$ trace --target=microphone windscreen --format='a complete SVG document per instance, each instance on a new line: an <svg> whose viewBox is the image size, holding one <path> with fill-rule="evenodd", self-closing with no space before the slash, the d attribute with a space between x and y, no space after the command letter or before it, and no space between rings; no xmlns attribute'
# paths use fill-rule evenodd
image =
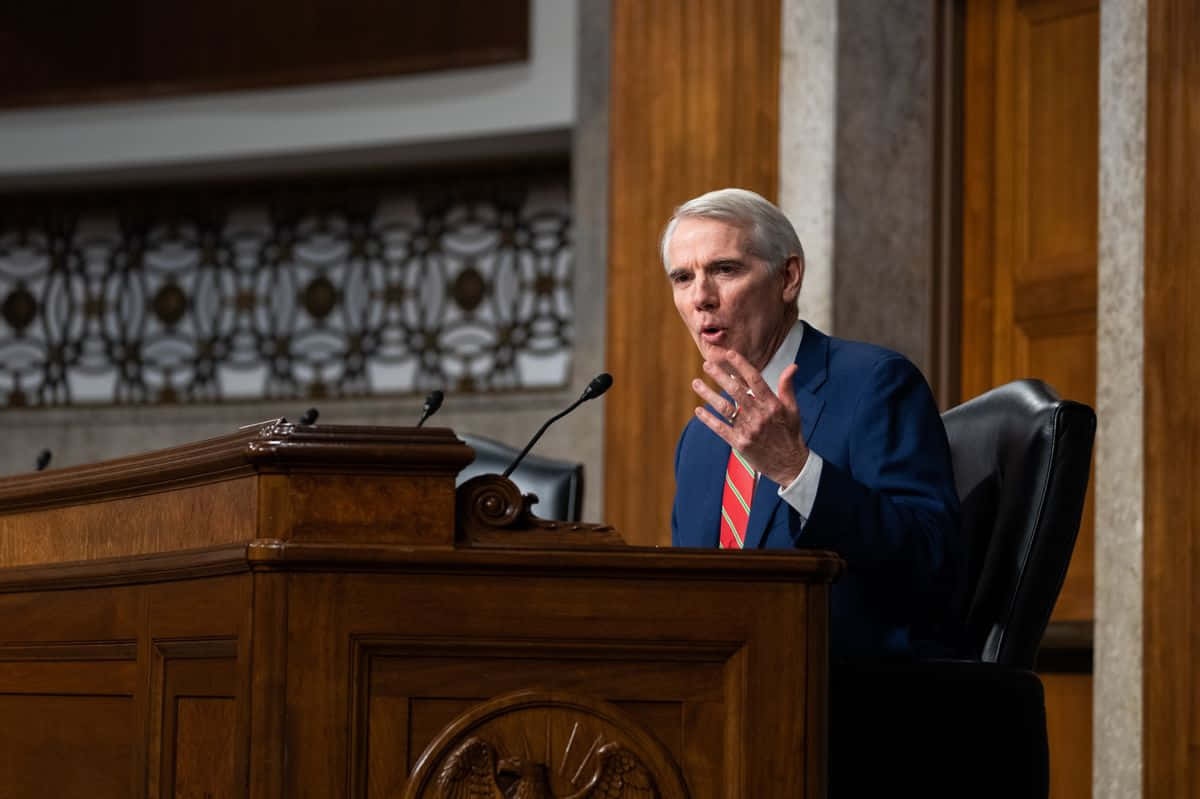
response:
<svg viewBox="0 0 1200 799"><path fill-rule="evenodd" d="M593 399L602 395L612 386L613 380L612 376L608 373L601 373L590 382L584 393L584 399Z"/></svg>
<svg viewBox="0 0 1200 799"><path fill-rule="evenodd" d="M433 390L427 397L425 401L423 410L428 415L437 411L443 402L444 398L444 393L440 390Z"/></svg>

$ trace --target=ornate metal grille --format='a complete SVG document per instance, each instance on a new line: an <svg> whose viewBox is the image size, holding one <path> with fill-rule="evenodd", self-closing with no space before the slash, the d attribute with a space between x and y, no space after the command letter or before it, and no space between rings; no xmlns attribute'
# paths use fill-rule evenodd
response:
<svg viewBox="0 0 1200 799"><path fill-rule="evenodd" d="M42 211L12 206L0 222L0 395L7 406L211 402L232 399L369 396L430 390L497 391L565 385L570 364L573 265L566 171L513 178L365 187L328 186L248 196L242 191L198 199L145 194L110 201L42 203Z"/></svg>

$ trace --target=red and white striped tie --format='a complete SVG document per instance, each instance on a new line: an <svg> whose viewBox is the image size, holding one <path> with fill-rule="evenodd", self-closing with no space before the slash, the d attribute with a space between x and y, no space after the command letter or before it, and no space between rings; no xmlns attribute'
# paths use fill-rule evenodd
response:
<svg viewBox="0 0 1200 799"><path fill-rule="evenodd" d="M743 549L745 531L747 526L756 478L756 474L737 451L732 449L728 463L723 494L720 533L720 547L726 549Z"/></svg>

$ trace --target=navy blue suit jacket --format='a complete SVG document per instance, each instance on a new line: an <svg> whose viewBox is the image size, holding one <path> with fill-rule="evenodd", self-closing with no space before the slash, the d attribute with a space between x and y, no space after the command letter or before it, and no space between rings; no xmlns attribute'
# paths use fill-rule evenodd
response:
<svg viewBox="0 0 1200 799"><path fill-rule="evenodd" d="M782 549L800 547L834 550L846 560L847 572L831 589L831 650L835 657L952 653L954 604L965 566L960 534L958 501L946 434L929 387L918 369L901 355L876 346L829 337L805 324L793 385L807 445L825 460L808 523L778 496L778 484L760 475L745 535L745 548ZM718 545L721 498L730 446L694 418L681 434L675 457L676 492L672 518L673 545L712 548Z"/></svg>

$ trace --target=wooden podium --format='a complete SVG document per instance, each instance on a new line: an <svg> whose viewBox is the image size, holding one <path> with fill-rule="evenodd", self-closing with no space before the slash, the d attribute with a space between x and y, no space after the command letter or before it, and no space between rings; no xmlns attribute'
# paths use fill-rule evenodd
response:
<svg viewBox="0 0 1200 799"><path fill-rule="evenodd" d="M690 797L700 799L824 796L828 585L843 565L830 553L735 553L625 547L611 528L535 521L510 482L479 477L455 491L455 476L473 452L447 429L294 426L281 420L197 444L126 459L0 480L0 795L7 797L395 797Z"/></svg>

